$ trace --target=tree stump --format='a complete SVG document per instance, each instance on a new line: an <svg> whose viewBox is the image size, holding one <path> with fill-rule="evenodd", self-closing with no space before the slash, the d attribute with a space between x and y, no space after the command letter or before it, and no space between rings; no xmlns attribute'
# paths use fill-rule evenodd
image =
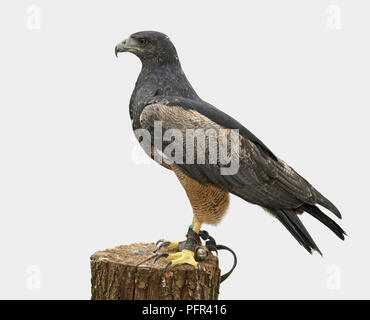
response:
<svg viewBox="0 0 370 320"><path fill-rule="evenodd" d="M220 280L220 271L217 257L210 253L206 259L200 263L202 269L197 271L194 267L186 264L170 267L166 273L161 272L167 263L163 258L154 263L154 258L158 255L152 252L157 246L153 243L141 243L139 244L123 245L114 248L96 252L91 257L91 300L98 300L198 300L202 299L207 300L217 300L219 292ZM167 248L161 248L160 253L167 252Z"/></svg>

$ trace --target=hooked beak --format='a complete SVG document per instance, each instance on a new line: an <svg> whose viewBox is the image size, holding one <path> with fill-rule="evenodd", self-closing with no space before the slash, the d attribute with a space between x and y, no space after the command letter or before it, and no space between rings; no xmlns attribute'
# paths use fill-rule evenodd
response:
<svg viewBox="0 0 370 320"><path fill-rule="evenodd" d="M115 48L115 53L116 57L118 57L118 53L121 52L127 52L139 50L136 45L136 41L134 39L130 38L128 38L117 44Z"/></svg>

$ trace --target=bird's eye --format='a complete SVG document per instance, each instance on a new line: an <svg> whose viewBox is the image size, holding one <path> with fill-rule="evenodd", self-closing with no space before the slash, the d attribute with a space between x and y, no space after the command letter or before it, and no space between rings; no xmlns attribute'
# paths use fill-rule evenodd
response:
<svg viewBox="0 0 370 320"><path fill-rule="evenodd" d="M138 40L139 45L141 46L145 46L147 44L147 40L143 38L142 38Z"/></svg>

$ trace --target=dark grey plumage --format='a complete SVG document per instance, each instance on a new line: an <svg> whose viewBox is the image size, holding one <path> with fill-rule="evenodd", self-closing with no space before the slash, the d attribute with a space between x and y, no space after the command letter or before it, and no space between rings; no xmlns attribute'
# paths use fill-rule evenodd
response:
<svg viewBox="0 0 370 320"><path fill-rule="evenodd" d="M182 130L185 135L185 130L209 127L216 128L238 129L240 136L240 167L236 175L220 175L220 164L193 164L179 163L175 164L187 175L203 184L213 184L247 201L261 206L273 214L290 232L307 251L315 250L321 253L319 249L301 222L297 214L306 211L331 229L339 238L344 239L345 232L319 209L316 204L322 205L341 219L339 211L330 201L323 196L302 177L283 161L277 158L267 146L236 120L199 98L187 79L181 67L175 47L166 35L158 32L148 31L133 34L130 38L134 39L135 43L140 43L137 50L132 48L131 52L137 55L142 61L142 68L130 101L130 115L134 129L145 128L153 134L153 121L162 121L164 129L176 128Z"/></svg>

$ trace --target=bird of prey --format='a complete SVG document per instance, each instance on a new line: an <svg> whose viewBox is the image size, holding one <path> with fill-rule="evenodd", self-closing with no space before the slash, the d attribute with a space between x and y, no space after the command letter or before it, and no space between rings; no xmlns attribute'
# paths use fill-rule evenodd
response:
<svg viewBox="0 0 370 320"><path fill-rule="evenodd" d="M200 98L187 79L182 69L175 46L165 34L154 31L143 31L132 34L129 38L118 43L115 49L116 57L119 52L131 52L142 61L142 69L136 83L129 105L129 112L134 131L145 130L149 135L140 135L139 142L147 141L150 147L148 155L165 167L173 171L185 190L193 210L193 221L183 242L161 240L160 246L167 245L170 251L178 251L170 254L166 253L159 255L168 261L167 267L187 263L199 268L194 251L201 245L199 235L202 224L218 224L228 208L230 192L250 203L260 206L279 220L302 246L310 253L314 250L321 254L321 252L300 220L297 216L305 212L317 219L334 232L343 241L345 233L339 225L319 209L319 204L341 218L339 210L307 181L282 160L277 157L266 145L236 120ZM217 160L212 161L208 142L214 138L219 142L222 135L226 136L227 141L226 154L237 156L238 168L233 173L223 174L221 170L223 166L217 154ZM176 145L182 145L184 153L195 148L198 153L203 150L205 154L203 161L186 161L185 156L170 158L178 149L166 153L165 148L170 146L174 139L165 138L165 131L174 129L183 134L184 140ZM200 129L211 132L206 138L206 147L203 143L191 144L184 138L189 133ZM161 124L160 143L156 143L156 122ZM237 138L237 153L231 150L232 137Z"/></svg>

